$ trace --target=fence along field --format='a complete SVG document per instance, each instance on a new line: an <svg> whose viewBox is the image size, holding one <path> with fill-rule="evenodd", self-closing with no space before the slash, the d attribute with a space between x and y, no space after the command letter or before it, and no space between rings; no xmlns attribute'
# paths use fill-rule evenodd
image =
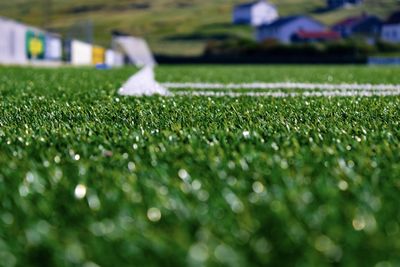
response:
<svg viewBox="0 0 400 267"><path fill-rule="evenodd" d="M400 175L400 97L294 97L282 98L260 97L121 97L115 91L136 70L127 68L104 71L85 68L38 69L24 68L0 68L0 248L1 266L129 266L132 261L139 266L377 266L399 266L400 230L400 185L398 179ZM366 84L390 86L400 84L398 69L390 68L307 66L161 66L155 71L159 82L227 84L266 83L343 84ZM291 89L269 89L291 93Z"/></svg>

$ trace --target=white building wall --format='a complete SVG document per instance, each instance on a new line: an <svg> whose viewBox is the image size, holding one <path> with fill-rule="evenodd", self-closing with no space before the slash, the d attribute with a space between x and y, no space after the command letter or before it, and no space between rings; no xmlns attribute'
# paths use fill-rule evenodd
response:
<svg viewBox="0 0 400 267"><path fill-rule="evenodd" d="M384 25L382 29L382 32L381 36L382 40L389 42L396 43L400 43L400 24L395 24L391 25Z"/></svg>
<svg viewBox="0 0 400 267"><path fill-rule="evenodd" d="M251 13L251 22L252 26L259 26L265 24L269 24L279 18L279 15L277 10L275 6L272 5L265 2L260 2L252 6Z"/></svg>

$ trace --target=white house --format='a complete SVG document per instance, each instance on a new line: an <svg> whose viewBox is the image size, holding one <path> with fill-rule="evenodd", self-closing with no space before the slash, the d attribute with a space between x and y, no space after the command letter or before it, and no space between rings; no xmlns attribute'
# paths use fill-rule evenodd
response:
<svg viewBox="0 0 400 267"><path fill-rule="evenodd" d="M279 18L278 9L273 5L264 0L253 2L235 6L233 13L233 24L248 24L254 26L259 26L264 24L268 24Z"/></svg>
<svg viewBox="0 0 400 267"><path fill-rule="evenodd" d="M383 26L381 36L382 40L389 42L396 43L400 43L400 11L393 13L388 20Z"/></svg>
<svg viewBox="0 0 400 267"><path fill-rule="evenodd" d="M270 24L266 25L262 25L256 28L256 39L258 42L262 42L266 40L276 40L282 43L291 43L293 39L299 31L316 32L326 31L327 27L318 21L306 16L289 16L277 20Z"/></svg>

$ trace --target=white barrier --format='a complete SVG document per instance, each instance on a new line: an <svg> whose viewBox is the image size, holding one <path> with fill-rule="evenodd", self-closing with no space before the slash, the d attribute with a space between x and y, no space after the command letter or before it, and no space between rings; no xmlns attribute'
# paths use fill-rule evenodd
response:
<svg viewBox="0 0 400 267"><path fill-rule="evenodd" d="M125 64L124 59L124 55L122 53L114 51L114 66L116 67L120 67L124 65Z"/></svg>
<svg viewBox="0 0 400 267"><path fill-rule="evenodd" d="M50 34L46 34L46 42L45 40L46 45L45 54L45 58L48 60L61 60L62 56L62 42L60 37Z"/></svg>
<svg viewBox="0 0 400 267"><path fill-rule="evenodd" d="M54 34L47 33L39 29L19 23L15 21L0 17L0 64L21 65L27 65L56 66L60 64L62 56L62 45L61 38Z"/></svg>
<svg viewBox="0 0 400 267"><path fill-rule="evenodd" d="M76 40L72 40L71 43L71 64L74 65L81 66L88 65L92 65L92 45L89 44L81 41Z"/></svg>
<svg viewBox="0 0 400 267"><path fill-rule="evenodd" d="M122 54L113 50L107 50L106 53L105 58L105 62L107 66L112 67L118 67L123 66L124 62L124 59Z"/></svg>
<svg viewBox="0 0 400 267"><path fill-rule="evenodd" d="M0 17L0 64L27 64L28 62L26 51L26 33L29 28L25 26L14 21L8 20Z"/></svg>
<svg viewBox="0 0 400 267"><path fill-rule="evenodd" d="M22 24L0 16L0 64L14 65L51 66L59 66L62 62L63 49L62 40L59 35L46 32L40 29ZM114 50L109 50L105 52L104 48L95 46L78 40L72 40L68 48L69 61L72 65L79 66L86 66L105 63L111 67L124 66L124 55ZM127 47L132 60L137 64L145 64L149 63L154 66L154 59L145 41L138 38L129 37L121 40Z"/></svg>

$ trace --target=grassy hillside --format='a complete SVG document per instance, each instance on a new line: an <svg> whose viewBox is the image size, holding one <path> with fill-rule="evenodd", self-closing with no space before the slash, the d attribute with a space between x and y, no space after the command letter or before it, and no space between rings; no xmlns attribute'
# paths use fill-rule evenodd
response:
<svg viewBox="0 0 400 267"><path fill-rule="evenodd" d="M181 54L196 54L201 52L206 41L210 39L218 39L242 37L251 38L253 33L251 27L231 25L231 13L233 5L244 1L238 0L215 0L211 1L195 0L188 1L178 0L155 0L151 1L139 0L123 0L119 1L89 0L84 2L76 0L14 0L16 1L0 1L0 15L11 17L35 25L53 29L67 35L72 25L81 24L85 21L91 21L93 25L95 41L103 45L109 45L111 30L116 29L144 37L149 41L152 48L156 53ZM360 13L365 11L385 17L396 8L400 8L400 2L396 0L367 0L363 6L329 12L322 11L325 5L325 0L270 0L279 7L280 15L298 14L308 14L328 24L346 16ZM47 11L52 11L49 16L42 15Z"/></svg>

